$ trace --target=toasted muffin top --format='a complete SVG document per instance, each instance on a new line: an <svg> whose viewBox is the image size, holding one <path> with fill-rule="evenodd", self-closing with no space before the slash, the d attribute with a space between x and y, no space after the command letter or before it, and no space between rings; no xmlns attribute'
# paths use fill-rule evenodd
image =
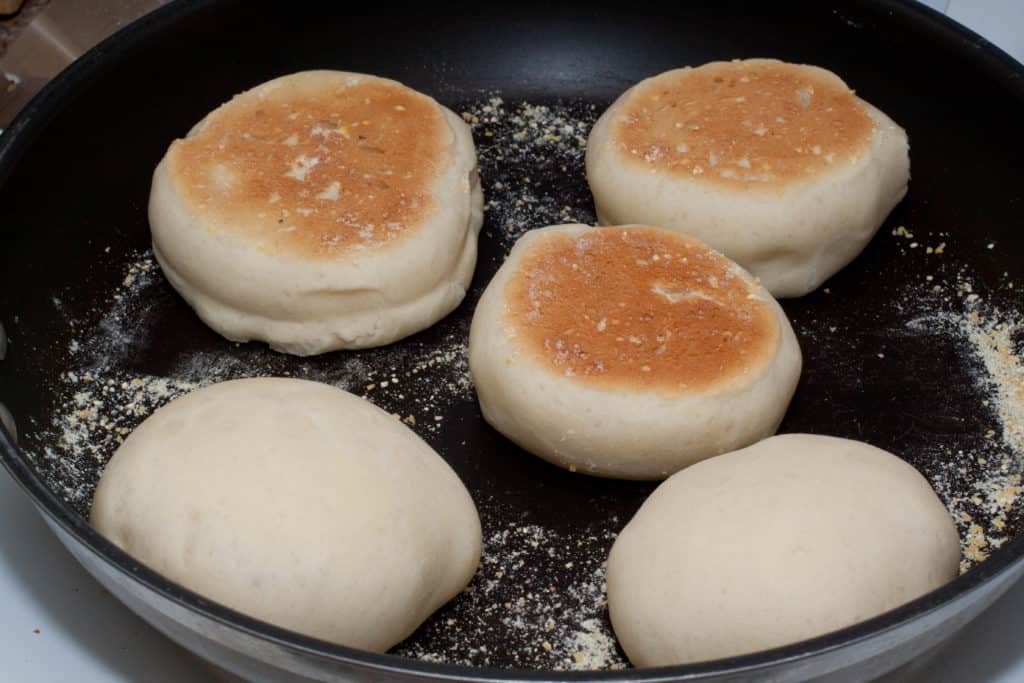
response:
<svg viewBox="0 0 1024 683"><path fill-rule="evenodd" d="M451 162L453 134L440 106L432 99L398 83L375 77L316 70L282 77L245 92L215 110L184 139L173 142L165 161L176 190L188 209L211 231L222 231L244 239L262 252L313 260L328 260L353 249L381 248L415 231L437 209L433 186Z"/></svg>
<svg viewBox="0 0 1024 683"><path fill-rule="evenodd" d="M676 176L723 186L749 188L777 188L809 178L860 158L870 146L875 126L864 105L839 77L821 68L766 59L710 63L700 67L670 71L642 82L627 97L611 126L610 139L627 161Z"/></svg>
<svg viewBox="0 0 1024 683"><path fill-rule="evenodd" d="M780 342L780 326L762 289L732 261L699 242L681 234L650 226L592 228L580 234L569 231L550 231L539 236L523 254L505 289L507 323L515 344L548 372L599 388L681 394L709 390L766 367L774 357Z"/></svg>

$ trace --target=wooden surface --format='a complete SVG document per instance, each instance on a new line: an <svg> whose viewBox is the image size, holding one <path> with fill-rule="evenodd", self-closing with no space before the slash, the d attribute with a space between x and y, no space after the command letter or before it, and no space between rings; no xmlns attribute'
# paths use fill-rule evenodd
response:
<svg viewBox="0 0 1024 683"><path fill-rule="evenodd" d="M12 14L18 11L25 0L0 0L0 15Z"/></svg>

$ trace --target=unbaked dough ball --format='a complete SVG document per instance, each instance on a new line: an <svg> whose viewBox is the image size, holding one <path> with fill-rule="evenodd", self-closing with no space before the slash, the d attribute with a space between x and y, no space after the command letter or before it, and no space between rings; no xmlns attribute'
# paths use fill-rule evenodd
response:
<svg viewBox="0 0 1024 683"><path fill-rule="evenodd" d="M479 562L482 532L475 506L461 481L443 459L406 427L365 400L327 385L295 379L260 378L225 382L197 390L152 413L123 443L104 470L93 503L91 522L96 529L129 554L170 579L212 600L275 625L331 642L381 652L404 639L434 611L467 586Z"/></svg>
<svg viewBox="0 0 1024 683"><path fill-rule="evenodd" d="M169 281L212 329L234 341L262 340L279 350L299 355L383 345L430 326L460 304L475 268L477 235L482 222L482 200L471 133L462 119L430 98L391 80L346 72L308 71L272 80L239 95L204 118L184 139L174 141L154 174L149 207L154 253Z"/></svg>
<svg viewBox="0 0 1024 683"><path fill-rule="evenodd" d="M597 228L580 225L561 225L530 231L519 240L481 298L470 328L469 365L484 417L492 426L525 449L561 467L594 475L632 479L659 479L699 460L750 444L775 432L795 389L801 366L801 353L788 320L773 298L736 264L690 237L645 225Z"/></svg>
<svg viewBox="0 0 1024 683"><path fill-rule="evenodd" d="M674 70L646 79L624 93L597 121L587 143L586 169L601 224L649 223L693 235L744 266L776 297L800 296L813 290L857 256L907 191L909 164L907 134L887 116L855 95L837 75L818 67L753 58Z"/></svg>
<svg viewBox="0 0 1024 683"><path fill-rule="evenodd" d="M896 456L861 442L824 436L789 434L767 439L747 448L715 458L681 471L656 489L615 541L607 564L607 586L611 621L620 643L634 666L655 666L686 663L751 653L821 635L883 613L935 589L957 576L960 555L958 535L951 517L924 477Z"/></svg>

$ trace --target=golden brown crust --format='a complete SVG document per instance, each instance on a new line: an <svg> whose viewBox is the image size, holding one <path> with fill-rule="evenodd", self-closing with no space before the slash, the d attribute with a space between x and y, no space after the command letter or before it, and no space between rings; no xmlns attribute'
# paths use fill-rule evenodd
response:
<svg viewBox="0 0 1024 683"><path fill-rule="evenodd" d="M551 233L540 236L523 256L506 288L507 322L514 331L514 342L547 370L603 389L648 390L677 394L707 390L765 366L774 356L780 342L780 328L770 304L755 293L756 285L729 260L704 245L681 234L650 227L611 227L591 229L581 234Z"/></svg>
<svg viewBox="0 0 1024 683"><path fill-rule="evenodd" d="M672 71L642 83L630 94L612 125L611 140L626 159L673 175L733 187L777 187L805 179L861 155L869 146L875 126L863 105L839 77L820 69L770 59L710 63L699 68Z"/></svg>
<svg viewBox="0 0 1024 683"><path fill-rule="evenodd" d="M396 83L370 78L349 85L351 75L335 74L310 78L308 74L299 74L243 94L212 113L190 137L174 142L167 158L169 174L187 207L213 230L222 230L242 237L266 253L284 253L306 259L327 260L353 248L379 248L413 232L436 208L431 186L443 169L452 135L440 107L433 100Z"/></svg>

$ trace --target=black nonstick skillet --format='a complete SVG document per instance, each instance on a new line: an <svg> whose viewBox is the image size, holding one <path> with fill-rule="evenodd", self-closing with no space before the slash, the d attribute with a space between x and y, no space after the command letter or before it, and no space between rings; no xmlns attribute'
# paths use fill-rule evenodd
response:
<svg viewBox="0 0 1024 683"><path fill-rule="evenodd" d="M1024 449L1024 374L1020 374L1024 307L1024 67L970 32L920 5L897 0L761 3L720 0L656 5L575 3L423 4L206 1L175 3L144 17L87 53L41 92L0 137L0 319L11 342L0 365L0 400L14 416L20 442L0 429L2 461L70 551L106 587L165 634L230 671L256 680L471 681L865 680L889 671L939 645L1004 592L1024 571L1024 527L1017 502ZM483 424L465 370L465 338L475 302L518 233L547 223L594 220L578 142L601 110L634 81L673 67L739 57L773 57L829 67L909 131L913 178L909 193L862 255L815 293L783 303L802 344L806 369L781 432L805 431L857 438L900 454L927 475L957 518L964 542L964 573L956 581L903 607L838 632L767 652L680 667L630 670L612 641L602 600L601 563L615 536L654 485L609 481L564 472L522 452ZM488 208L473 289L461 307L437 326L385 349L298 359L274 353L260 344L229 344L205 327L162 278L150 257L146 206L151 172L169 143L229 96L276 76L316 67L386 75L432 95L473 122ZM91 530L85 517L98 473L123 434L169 397L206 381L261 374L287 374L326 381L366 396L407 422L453 465L478 501L487 539L484 563L472 588L432 618L392 655L371 654L313 640L246 617L194 594L133 561Z"/></svg>

